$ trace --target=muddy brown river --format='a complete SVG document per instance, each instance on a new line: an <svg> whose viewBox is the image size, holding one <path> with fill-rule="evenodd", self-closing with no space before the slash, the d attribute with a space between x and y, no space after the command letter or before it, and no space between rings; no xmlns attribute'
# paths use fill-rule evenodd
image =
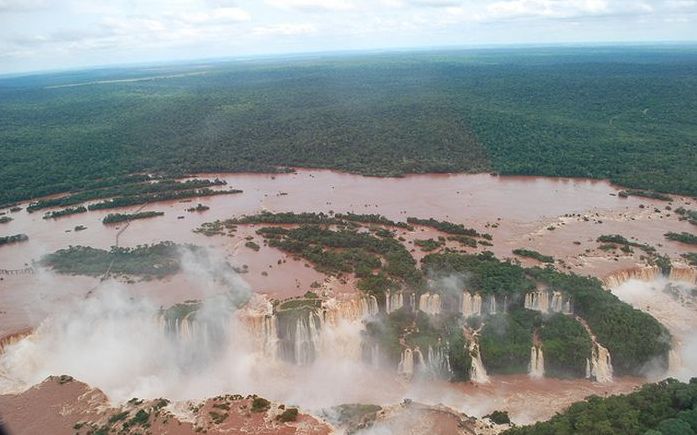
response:
<svg viewBox="0 0 697 435"><path fill-rule="evenodd" d="M241 225L232 237L207 237L192 231L203 223L266 211L376 213L397 221L405 221L407 217L433 218L459 223L493 235L494 246L489 248L500 258L513 257L511 250L518 248L533 249L564 261L568 269L581 274L601 277L642 264L641 253L614 255L599 250L596 238L603 234L618 234L653 246L676 261L690 247L664 239L665 232L695 231L693 227L665 207L696 207L694 199L676 196L671 203L636 197L622 198L616 195L622 189L605 181L535 177L505 177L486 174L416 175L399 178L374 178L322 170L300 170L291 174L202 174L198 177L226 179L229 188L243 189L243 193L194 199L190 202L165 202L149 204L143 210L166 212L162 217L133 221L120 238L120 246L134 246L167 240L209 247L222 253L231 264L249 268L243 278L255 292L271 298L284 298L304 294L314 282L323 283L335 293L350 293L355 290L350 279L345 282L323 275L304 262L264 245L255 232L259 226ZM618 379L611 385L601 385L582 380L568 381L553 380L533 381L526 376L494 378L489 385L457 384L442 401L447 405L475 410L477 401L486 401L490 409L508 408L520 423L548 417L569 404L590 394L610 394L630 391L643 381L639 379ZM30 237L28 242L0 247L0 269L23 269L45 254L73 244L105 248L114 244L119 226L104 226L101 219L115 210L96 211L50 220L42 219L43 211L30 214L24 210L8 214L15 220L0 226L0 235L24 233ZM58 304L83 298L88 290L100 282L95 278L63 276L40 270L36 274L0 275L0 337L36 327ZM131 291L163 306L202 297L199 286L183 273L163 280L127 284ZM417 226L414 231L398 230L408 242L439 236L438 231ZM258 252L243 246L249 235L262 247ZM425 390L414 392L417 397L436 403L438 399ZM211 210L191 213L184 211L198 203L209 206ZM418 260L425 254L417 248L412 252ZM118 209L122 212L133 212L141 206ZM88 228L79 232L70 231L78 224ZM523 264L533 264L532 260L520 259ZM530 400L538 404L530 408Z"/></svg>

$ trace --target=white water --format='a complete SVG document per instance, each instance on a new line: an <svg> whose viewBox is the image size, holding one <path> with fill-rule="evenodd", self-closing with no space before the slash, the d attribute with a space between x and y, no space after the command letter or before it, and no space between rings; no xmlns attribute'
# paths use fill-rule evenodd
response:
<svg viewBox="0 0 697 435"><path fill-rule="evenodd" d="M466 318L474 316L481 316L482 300L481 295L477 293L472 295L469 291L464 291L463 295L461 311L464 317Z"/></svg>
<svg viewBox="0 0 697 435"><path fill-rule="evenodd" d="M394 292L386 291L386 313L388 314L398 310L403 307L404 303L403 296L403 292L399 291Z"/></svg>
<svg viewBox="0 0 697 435"><path fill-rule="evenodd" d="M476 335L472 339L469 344L469 352L471 357L470 380L473 382L481 384L485 383L489 383L490 380L482 361L481 356L479 345Z"/></svg>
<svg viewBox="0 0 697 435"><path fill-rule="evenodd" d="M529 376L534 379L539 379L544 378L545 371L544 366L544 357L542 347L533 345L531 348L531 354L529 368Z"/></svg>
<svg viewBox="0 0 697 435"><path fill-rule="evenodd" d="M402 352L398 366L398 373L408 378L412 377L414 373L414 357L412 349L406 347Z"/></svg>
<svg viewBox="0 0 697 435"><path fill-rule="evenodd" d="M609 383L613 382L613 370L610 353L606 348L601 345L594 339L593 342L593 347L591 359L587 360L586 371L586 377L593 379L597 382L602 383Z"/></svg>
<svg viewBox="0 0 697 435"><path fill-rule="evenodd" d="M425 293L420 296L419 301L419 309L424 312L431 315L436 315L441 313L441 299L439 294L431 293Z"/></svg>

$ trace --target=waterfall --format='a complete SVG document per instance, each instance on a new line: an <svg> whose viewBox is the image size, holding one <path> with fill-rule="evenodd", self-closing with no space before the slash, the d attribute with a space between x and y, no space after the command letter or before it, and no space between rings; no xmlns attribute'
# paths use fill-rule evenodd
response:
<svg viewBox="0 0 697 435"><path fill-rule="evenodd" d="M564 314L569 315L573 314L573 312L571 303L571 299L570 297L564 302L563 313Z"/></svg>
<svg viewBox="0 0 697 435"><path fill-rule="evenodd" d="M380 358L379 345L375 344L370 347L370 362L372 366L372 367L377 368L380 366Z"/></svg>
<svg viewBox="0 0 697 435"><path fill-rule="evenodd" d="M415 293L411 293L410 296L410 307L411 311L416 311L417 307L416 306L416 300Z"/></svg>
<svg viewBox="0 0 697 435"><path fill-rule="evenodd" d="M585 328L592 340L592 347L591 358L586 360L586 378L594 378L596 382L603 383L611 383L613 380L613 370L610 352L604 347L598 343L597 339L586 322L581 318L577 316L576 318Z"/></svg>
<svg viewBox="0 0 697 435"><path fill-rule="evenodd" d="M480 354L479 344L475 335L469 344L469 352L471 357L470 380L476 383L489 383L489 378L481 358L481 352Z"/></svg>
<svg viewBox="0 0 697 435"><path fill-rule="evenodd" d="M414 358L412 350L406 347L402 352L399 364L398 365L398 373L406 377L411 378L414 373Z"/></svg>
<svg viewBox="0 0 697 435"><path fill-rule="evenodd" d="M21 331L1 337L0 338L0 354L4 353L4 352L7 347L12 345L31 335L33 331L30 327Z"/></svg>
<svg viewBox="0 0 697 435"><path fill-rule="evenodd" d="M403 307L403 293L400 291L394 292L386 291L386 295L385 299L386 305L386 313L388 314L398 310Z"/></svg>
<svg viewBox="0 0 697 435"><path fill-rule="evenodd" d="M544 357L542 347L533 345L531 348L531 353L529 369L529 376L534 379L540 379L544 377Z"/></svg>
<svg viewBox="0 0 697 435"><path fill-rule="evenodd" d="M428 346L427 361L425 365L425 370L430 377L435 378L442 378L449 379L452 374L452 370L450 364L448 352L449 348L448 343L444 346L439 343L436 347Z"/></svg>
<svg viewBox="0 0 697 435"><path fill-rule="evenodd" d="M261 343L261 348L264 356L276 360L278 349L278 342L277 321L274 315L265 315L262 320L261 333L258 339Z"/></svg>
<svg viewBox="0 0 697 435"><path fill-rule="evenodd" d="M465 318L473 316L481 316L482 298L478 293L473 295L467 291L463 291L462 307L461 311Z"/></svg>
<svg viewBox="0 0 697 435"><path fill-rule="evenodd" d="M525 300L524 305L526 309L537 311L545 313L549 311L549 293L544 290L538 290L525 294Z"/></svg>
<svg viewBox="0 0 697 435"><path fill-rule="evenodd" d="M564 310L564 306L562 293L558 291L554 291L552 295L552 298L550 308L551 312L558 313L563 311Z"/></svg>
<svg viewBox="0 0 697 435"><path fill-rule="evenodd" d="M496 315L497 309L496 300L495 295L492 294L489 298L489 305L488 314L492 315Z"/></svg>
<svg viewBox="0 0 697 435"><path fill-rule="evenodd" d="M425 293L420 296L419 301L419 309L424 312L428 314L435 315L440 314L441 310L441 300L440 295L436 294L429 293Z"/></svg>
<svg viewBox="0 0 697 435"><path fill-rule="evenodd" d="M374 295L369 295L366 297L360 299L361 303L361 318L377 315L379 311L377 299Z"/></svg>
<svg viewBox="0 0 697 435"><path fill-rule="evenodd" d="M319 328L318 327L319 319L312 311L307 317L303 316L299 316L295 323L295 330L293 343L294 361L300 365L306 365L314 361L319 342Z"/></svg>
<svg viewBox="0 0 697 435"><path fill-rule="evenodd" d="M339 301L335 299L331 299L323 302L324 314L324 320L331 325L336 325L341 321L359 321L363 319L377 315L379 311L378 304L376 297L372 295L362 297L355 297L347 300Z"/></svg>
<svg viewBox="0 0 697 435"><path fill-rule="evenodd" d="M687 282L693 285L697 285L697 268L692 267L685 265L680 265L674 264L669 275L668 279L672 281L678 281Z"/></svg>
<svg viewBox="0 0 697 435"><path fill-rule="evenodd" d="M592 355L590 363L590 374L598 383L611 383L613 380L613 370L610 353L606 348L594 341Z"/></svg>
<svg viewBox="0 0 697 435"><path fill-rule="evenodd" d="M625 270L615 273L605 278L603 282L607 288L614 288L631 279L635 279L645 281L652 281L659 277L662 273L660 268L657 266L648 266L644 267Z"/></svg>

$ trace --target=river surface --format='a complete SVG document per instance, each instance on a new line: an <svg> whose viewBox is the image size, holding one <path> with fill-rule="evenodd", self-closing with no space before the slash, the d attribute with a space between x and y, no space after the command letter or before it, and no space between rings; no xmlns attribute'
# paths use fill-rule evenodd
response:
<svg viewBox="0 0 697 435"><path fill-rule="evenodd" d="M664 239L665 232L695 231L665 206L697 208L692 198L677 197L670 203L638 197L618 198L619 188L605 181L535 177L504 177L485 174L417 175L400 178L374 178L322 170L300 170L291 174L203 174L199 177L225 179L229 188L243 189L243 193L202 198L186 202L173 201L148 204L143 210L166 212L162 217L133 221L119 239L120 247L154 243L166 240L209 247L234 265L249 269L242 277L252 290L269 298L285 298L304 294L313 283L320 283L334 294L356 292L353 279L340 280L318 272L305 262L268 247L255 232L261 225L240 225L235 235L209 237L192 232L203 223L261 212L346 212L379 214L396 221L405 221L407 217L432 218L458 223L492 235L494 247L467 248L468 253L489 249L500 258L512 257L512 249L529 248L563 261L570 271L601 277L642 264L641 252L628 254L599 251L596 238L603 234L618 234L655 247L675 260L690 247ZM591 394L605 395L630 392L646 380L635 378L621 378L608 385L582 380L533 380L525 375L492 377L490 384L424 382L404 383L392 376L358 373L356 377L336 376L342 394L327 390L323 375L314 382L312 376L302 381L311 394L298 395L298 377L285 373L265 387L264 382L254 384L255 392L312 409L345 402L399 403L405 397L434 405L439 403L479 417L496 409L507 409L518 424L544 419ZM44 211L29 214L24 210L9 214L14 220L0 226L0 235L24 233L31 239L27 242L0 247L0 269L22 269L46 254L75 244L107 249L114 244L120 227L102 225L103 217L112 212L134 212L140 205L116 210L97 211L50 220L42 219ZM59 275L39 268L34 275L0 275L0 337L34 328L64 304L77 304L101 283L95 278ZM157 306L167 306L187 300L203 298L208 290L193 275L182 272L167 279L113 284L126 287L131 294ZM664 321L690 349L695 348L675 322L671 322L669 296L661 293L662 306L649 307L652 298L646 299L647 291L637 292L625 287L615 290L620 297ZM418 261L426 254L412 245L414 241L443 235L432 229L417 226L414 231L397 230ZM191 213L185 210L199 203L209 206L211 210ZM262 247L258 252L244 246L249 236ZM679 318L695 318L683 303ZM691 367L692 351L681 356ZM83 232L72 231L77 224L88 227ZM525 265L537 264L531 259L519 259ZM463 249L450 241L448 247Z"/></svg>
<svg viewBox="0 0 697 435"><path fill-rule="evenodd" d="M613 256L597 249L596 238L602 234L620 234L657 247L659 252L677 258L690 248L680 243L666 241L663 235L668 231L689 231L695 228L666 209L667 202L635 197L621 198L617 196L619 188L605 181L581 179L493 176L488 174L414 175L401 178L375 178L323 170L300 169L293 174L201 174L200 177L225 179L229 188L243 189L243 193L202 198L186 202L173 201L148 204L144 210L163 211L165 216L132 222L120 238L120 246L133 246L167 240L210 247L217 250L236 266L247 265L249 272L243 276L255 292L279 299L306 293L313 282L324 282L336 292L353 291L352 284L330 279L301 260L296 260L275 249L264 246L253 225L241 226L233 237L208 237L191 231L204 223L263 211L378 213L398 222L410 216L452 221L493 235L494 246L489 248L500 258L512 257L512 249L524 247L564 260L568 268L578 273L603 277L617 270L637 266L640 254ZM27 242L0 247L0 269L21 269L47 253L73 245L107 248L115 243L115 237L120 227L102 225L102 218L115 210L95 211L49 220L42 219L44 210L30 214L24 210L9 214L14 220L0 226L0 235L24 233L31 239ZM0 336L38 324L44 310L34 310L48 300L84 293L84 288L98 283L94 279L66 277L48 279L40 275L0 276ZM133 285L158 303L166 305L197 297L197 285L181 275ZM408 242L438 236L437 231L418 227L414 232L399 231ZM693 206L693 199L675 196L671 207ZM193 214L184 210L199 202L210 207L208 211ZM243 245L249 235L262 247L257 253ZM140 205L116 210L120 212L134 212ZM425 254L415 248L412 253L418 260ZM88 228L79 232L72 231L78 224ZM533 260L520 259L524 265L536 264Z"/></svg>

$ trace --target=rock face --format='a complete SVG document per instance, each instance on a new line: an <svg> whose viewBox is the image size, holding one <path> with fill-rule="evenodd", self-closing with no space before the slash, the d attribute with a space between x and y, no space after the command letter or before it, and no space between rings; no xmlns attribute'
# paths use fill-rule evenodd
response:
<svg viewBox="0 0 697 435"><path fill-rule="evenodd" d="M99 429L107 429L111 432L147 432L159 434L187 435L205 432L209 434L238 433L273 434L328 434L332 432L329 426L310 416L292 411L287 412L284 406L249 397L230 395L211 398L199 403L187 402L172 404L163 399L150 401L132 400L120 407L112 407L103 393L67 376L48 378L42 383L20 394L0 396L0 411L9 432L13 435L47 434L58 435L88 434Z"/></svg>

